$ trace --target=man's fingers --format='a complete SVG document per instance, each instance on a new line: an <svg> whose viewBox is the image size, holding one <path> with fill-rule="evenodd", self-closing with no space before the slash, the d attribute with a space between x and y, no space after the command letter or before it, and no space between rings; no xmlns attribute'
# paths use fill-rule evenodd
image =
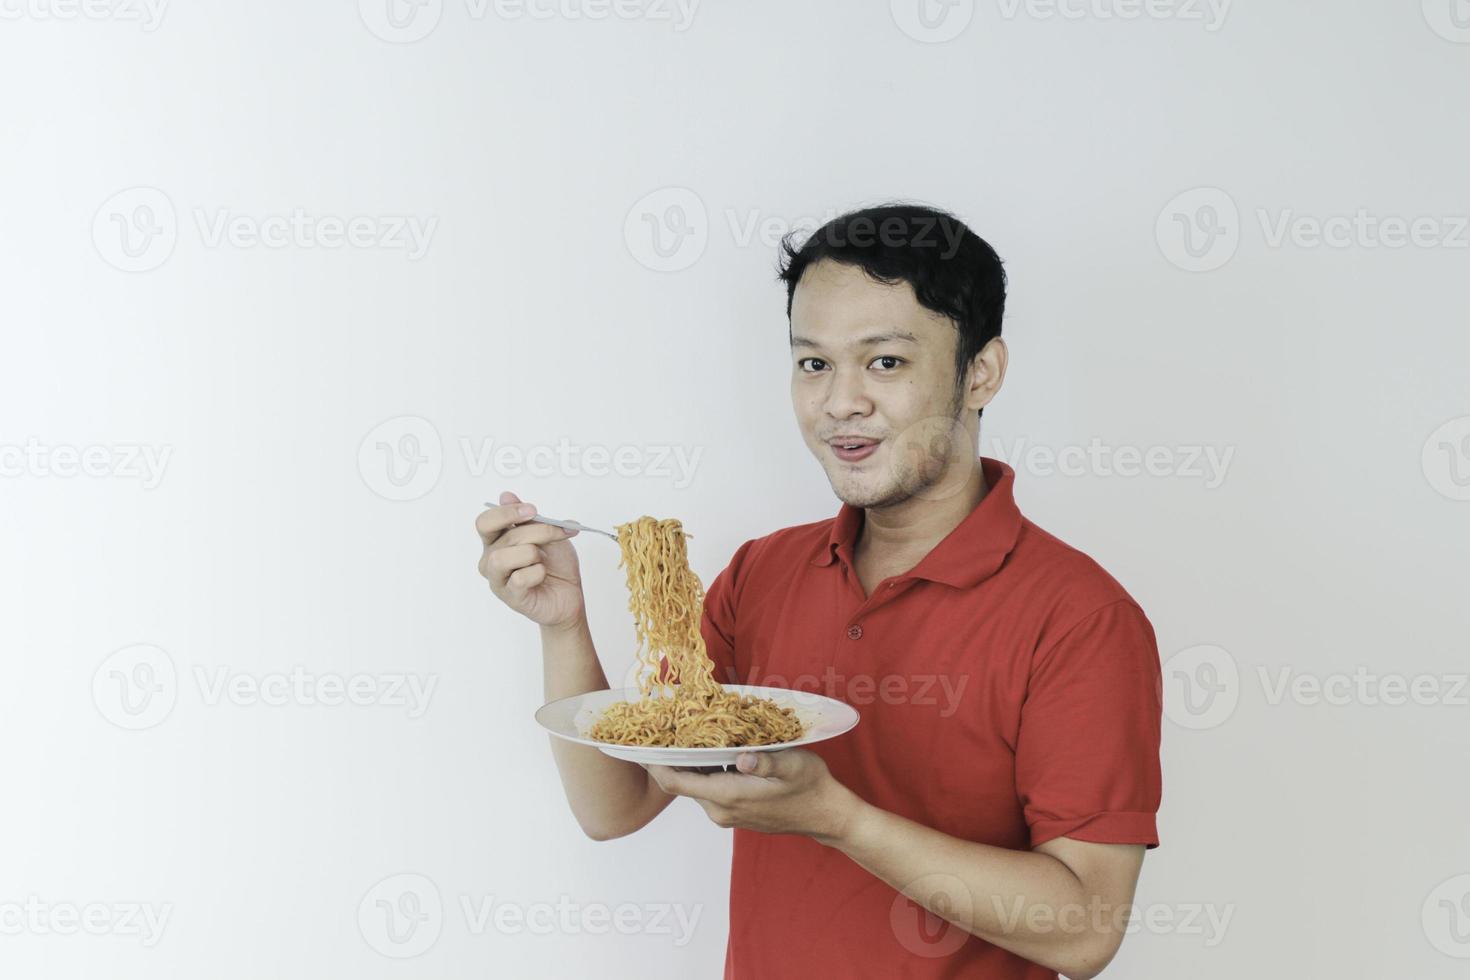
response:
<svg viewBox="0 0 1470 980"><path fill-rule="evenodd" d="M706 777L701 774L667 766L649 764L647 769L664 792L674 795L687 796L699 800L706 798L709 790L708 786L702 782Z"/></svg>
<svg viewBox="0 0 1470 980"><path fill-rule="evenodd" d="M531 543L545 544L576 536L579 531L528 520L535 513L534 506L529 504L509 503L485 510L477 517L476 528L486 546ZM533 509L528 513L523 510L526 506ZM514 496L507 492L504 496Z"/></svg>
<svg viewBox="0 0 1470 980"><path fill-rule="evenodd" d="M504 531L489 548L493 551L503 547L526 544L545 544L568 539L579 532L541 523L527 523L517 525Z"/></svg>
<svg viewBox="0 0 1470 980"><path fill-rule="evenodd" d="M665 792L726 806L735 804L747 798L749 785L742 774L724 771L717 768L707 773L692 770L653 765L647 765L647 769Z"/></svg>
<svg viewBox="0 0 1470 980"><path fill-rule="evenodd" d="M539 546L534 544L526 544L496 548L489 551L485 559L486 574L493 584L504 585L509 576L518 570L544 561L544 554Z"/></svg>
<svg viewBox="0 0 1470 980"><path fill-rule="evenodd" d="M672 795L683 795L676 786L678 779L678 773L671 767L653 764L649 764L645 768L663 791Z"/></svg>
<svg viewBox="0 0 1470 980"><path fill-rule="evenodd" d="M706 801L700 800L700 804L712 822L722 828L729 829L735 826L735 818L733 813L724 806Z"/></svg>
<svg viewBox="0 0 1470 980"><path fill-rule="evenodd" d="M736 764L737 771L744 774L770 778L789 778L797 774L803 761L802 750L789 749L763 752L746 752L737 757Z"/></svg>
<svg viewBox="0 0 1470 980"><path fill-rule="evenodd" d="M507 529L514 525L526 521L536 513L535 505L523 503L505 503L498 506L489 508L481 512L476 519L476 529L486 544L490 544Z"/></svg>
<svg viewBox="0 0 1470 980"><path fill-rule="evenodd" d="M510 573L506 580L507 588L518 593L522 593L536 587L545 581L548 573L545 564L537 564L520 568Z"/></svg>

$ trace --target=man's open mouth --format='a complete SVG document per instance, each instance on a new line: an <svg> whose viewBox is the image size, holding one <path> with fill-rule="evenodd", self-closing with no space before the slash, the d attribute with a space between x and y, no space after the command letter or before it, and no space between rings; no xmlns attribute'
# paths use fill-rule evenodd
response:
<svg viewBox="0 0 1470 980"><path fill-rule="evenodd" d="M848 462L856 462L866 458L874 452L881 440L866 437L848 436L840 436L827 440L828 444L838 458Z"/></svg>

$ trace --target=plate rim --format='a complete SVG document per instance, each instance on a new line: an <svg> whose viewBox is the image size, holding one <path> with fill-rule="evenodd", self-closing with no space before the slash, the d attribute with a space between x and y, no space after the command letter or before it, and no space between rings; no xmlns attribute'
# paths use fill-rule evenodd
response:
<svg viewBox="0 0 1470 980"><path fill-rule="evenodd" d="M811 691L755 685L721 684L723 688L744 694L771 691L793 694L834 705L849 716L839 729L816 738L808 736L796 740L757 746L692 747L670 746L645 746L606 742L579 735L570 735L552 728L542 719L543 712L562 703L598 694L617 693L627 700L627 692L639 690L635 688L606 688L561 698L545 703L535 711L534 718L543 730L552 737L605 750L636 751L655 753L716 753L777 751L822 742L846 733L856 727L861 717L856 708L844 701Z"/></svg>

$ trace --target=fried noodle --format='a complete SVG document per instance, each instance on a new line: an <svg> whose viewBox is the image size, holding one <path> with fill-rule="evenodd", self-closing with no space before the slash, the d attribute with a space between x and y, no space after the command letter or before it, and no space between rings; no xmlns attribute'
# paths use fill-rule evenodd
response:
<svg viewBox="0 0 1470 980"><path fill-rule="evenodd" d="M704 590L688 563L685 537L680 520L645 517L616 527L637 633L640 699L611 704L587 733L592 739L625 745L679 747L736 747L774 744L799 739L804 728L792 709L781 707L771 700L725 690L716 680L700 629Z"/></svg>

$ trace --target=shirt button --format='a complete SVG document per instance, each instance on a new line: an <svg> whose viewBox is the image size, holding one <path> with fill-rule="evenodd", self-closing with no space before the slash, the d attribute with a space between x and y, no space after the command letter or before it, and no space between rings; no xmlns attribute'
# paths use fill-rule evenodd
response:
<svg viewBox="0 0 1470 980"><path fill-rule="evenodd" d="M847 633L848 637L853 640L857 640L861 638L863 634L862 626L855 624L848 627Z"/></svg>

